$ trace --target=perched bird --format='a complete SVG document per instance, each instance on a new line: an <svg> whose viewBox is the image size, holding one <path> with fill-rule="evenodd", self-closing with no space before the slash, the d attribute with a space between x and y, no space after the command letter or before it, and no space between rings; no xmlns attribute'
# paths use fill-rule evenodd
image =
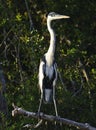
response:
<svg viewBox="0 0 96 130"><path fill-rule="evenodd" d="M41 92L41 97L39 106L38 111L39 113L40 111L41 106L43 99L45 103L50 103L52 100L54 103L54 104L56 116L58 116L57 108L55 98L55 89L57 78L57 69L55 60L54 56L55 54L56 38L55 33L51 26L51 22L54 20L66 18L69 18L69 16L67 16L54 13L56 12L52 12L48 14L47 19L47 27L50 34L50 45L48 50L44 55L40 62L39 71L39 85Z"/></svg>

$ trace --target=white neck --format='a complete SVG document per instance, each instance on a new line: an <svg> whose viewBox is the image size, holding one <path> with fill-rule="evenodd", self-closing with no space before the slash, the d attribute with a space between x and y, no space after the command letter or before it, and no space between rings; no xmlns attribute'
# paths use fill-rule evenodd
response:
<svg viewBox="0 0 96 130"><path fill-rule="evenodd" d="M49 55L54 57L55 49L55 43L56 39L54 30L51 28L51 20L47 19L47 24L48 30L50 34L50 44L49 48L47 52L48 55L49 53Z"/></svg>

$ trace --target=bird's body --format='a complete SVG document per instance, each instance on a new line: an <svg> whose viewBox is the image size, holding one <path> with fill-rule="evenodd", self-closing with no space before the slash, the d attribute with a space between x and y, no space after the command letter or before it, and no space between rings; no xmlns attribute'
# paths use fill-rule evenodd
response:
<svg viewBox="0 0 96 130"><path fill-rule="evenodd" d="M56 64L54 60L52 62L52 59L50 59L50 62L47 62L46 56L45 54L41 61L39 68L39 79L40 77L39 84L41 92L43 95L42 95L45 102L47 103L51 101L52 101L52 96L50 95L53 95L53 87L55 87L57 78L57 75Z"/></svg>
<svg viewBox="0 0 96 130"><path fill-rule="evenodd" d="M51 21L53 20L65 18L69 18L69 16L61 15L57 14L53 12L52 12L48 14L47 21L47 27L50 34L50 45L48 50L47 53L46 52L40 62L39 71L39 85L41 92L41 98L39 107L38 112L40 112L41 104L42 104L42 100L44 100L45 103L49 103L51 101L55 102L54 103L56 115L58 115L57 110L55 98L55 89L57 78L57 67L54 56L55 54L56 38L55 33L51 26Z"/></svg>

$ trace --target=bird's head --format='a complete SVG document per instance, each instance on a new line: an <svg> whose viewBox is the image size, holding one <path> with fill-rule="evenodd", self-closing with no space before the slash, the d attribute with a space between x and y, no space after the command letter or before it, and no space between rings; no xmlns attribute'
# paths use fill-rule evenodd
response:
<svg viewBox="0 0 96 130"><path fill-rule="evenodd" d="M63 19L70 18L70 16L62 15L58 14L54 12L52 12L48 14L47 18L52 21L52 20Z"/></svg>

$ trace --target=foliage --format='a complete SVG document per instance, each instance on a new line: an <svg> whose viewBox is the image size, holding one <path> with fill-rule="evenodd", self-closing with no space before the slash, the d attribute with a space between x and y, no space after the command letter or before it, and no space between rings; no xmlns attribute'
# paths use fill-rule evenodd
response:
<svg viewBox="0 0 96 130"><path fill-rule="evenodd" d="M29 11L26 7L25 1L20 0L16 1L9 0L3 1L1 0L0 5L0 13L1 11L0 20L0 28L1 32L0 37L0 62L2 62L3 66L4 73L6 78L6 84L7 88L6 97L8 105L9 112L8 117L6 120L6 125L2 129L14 130L16 129L21 130L23 125L27 123L36 123L35 119L27 119L23 117L16 117L14 120L11 116L12 106L12 102L21 107L27 110L33 111L37 111L40 97L38 89L38 71L39 61L42 56L48 48L49 44L49 35L46 26L46 18L45 16L48 12L53 11L63 14L70 15L70 20L57 21L53 23L57 36L56 60L58 65L58 69L61 75L64 84L63 86L58 76L58 82L56 90L56 97L60 116L64 117L81 122L87 122L92 125L96 127L96 99L95 101L96 93L96 82L95 84L96 76L96 47L95 43L96 39L96 15L96 3L94 0L90 1L90 0L85 1L77 0L61 0L57 1L51 0L40 1L36 0L32 1L31 0L27 0ZM42 109L45 113L50 114L54 114L54 109L52 105L45 105ZM54 129L54 124L45 126L44 124L40 129ZM70 130L75 129L67 127L58 125L57 129L66 129ZM30 20L29 13L30 13L34 28L32 27L30 31ZM84 69L87 75L87 78L85 77L83 69ZM79 64L80 60L83 65ZM82 66L84 67L82 70Z"/></svg>

